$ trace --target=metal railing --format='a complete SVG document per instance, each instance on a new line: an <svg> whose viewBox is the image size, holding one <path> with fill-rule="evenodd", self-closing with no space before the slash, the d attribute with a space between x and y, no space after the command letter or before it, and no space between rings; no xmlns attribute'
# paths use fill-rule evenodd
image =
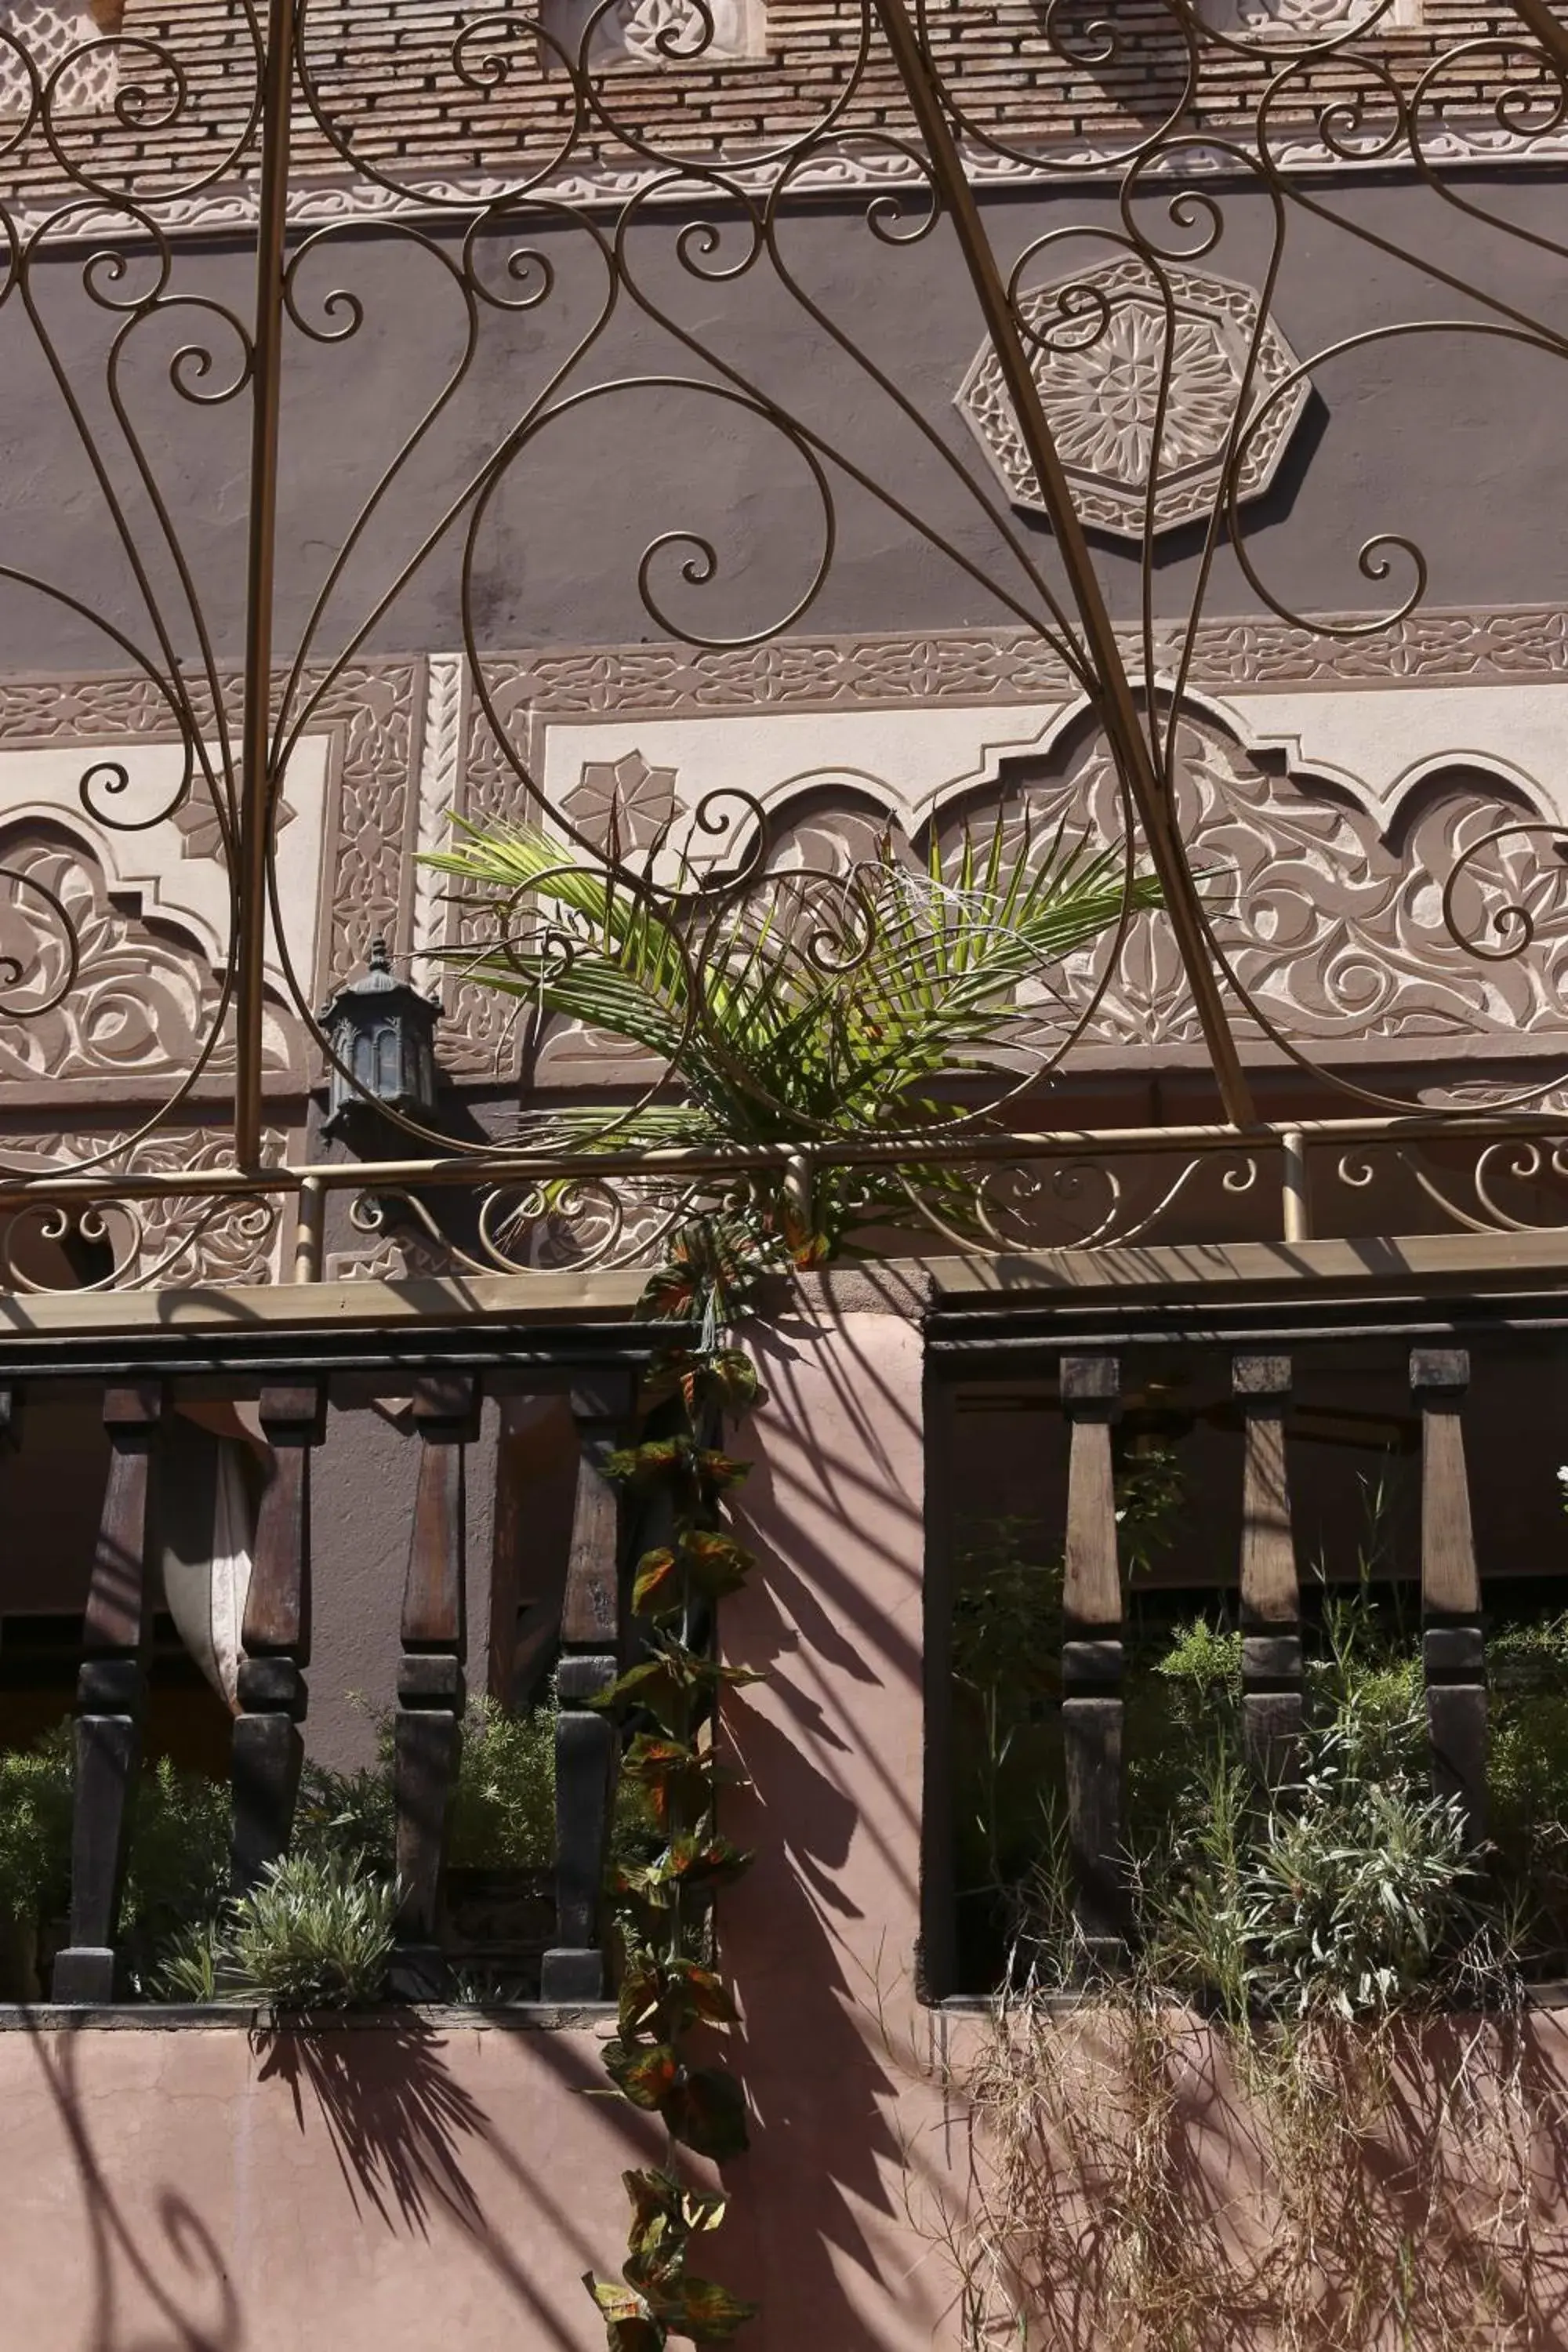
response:
<svg viewBox="0 0 1568 2352"><path fill-rule="evenodd" d="M1343 1229L1385 1166L1458 1229L1552 1230L1560 1070L1531 1074L1479 1114L1458 1079L1383 1082L1293 1034L1241 968L1180 815L1181 723L1223 548L1271 614L1306 627L1254 559L1248 484L1259 438L1334 358L1428 329L1424 315L1349 331L1279 373L1272 301L1292 226L1322 215L1310 168L1403 170L1445 221L1461 214L1511 257L1542 239L1465 194L1467 172L1533 163L1568 100L1568 40L1542 0L1519 0L1520 33L1401 48L1385 0L1322 32L1220 26L1191 0L1159 0L1135 30L1097 26L1089 59L1057 9L1029 15L1031 105L1085 66L1122 72L1165 43L1160 104L1093 166L1103 205L1063 216L1004 261L983 187L1008 177L1069 200L1085 162L970 96L965 10L877 0L846 5L833 97L743 160L691 147L678 102L680 72L715 66L710 12L655 44L663 63L633 112L595 40L612 0L563 47L550 18L476 16L449 35L447 99L512 140L513 169L479 189L365 157L373 101L317 43L309 6L239 0L219 123L178 32L122 26L87 45L120 67L107 113L72 113L72 59L36 67L15 29L0 37L21 65L26 111L0 133L15 183L0 192L8 267L0 331L18 337L91 480L90 539L129 583L101 606L12 549L0 581L91 634L179 745L179 772L156 808L127 810L124 767L93 758L79 778L80 803L108 830L210 822L227 878L228 930L186 1066L164 1097L100 1148L0 1168L0 1206L83 1259L88 1286L190 1281L222 1220L286 1221L279 1270L318 1274L324 1205L351 1192L363 1232L396 1220L447 1264L479 1268L645 1262L679 1216L789 1169L808 1192L828 1169L896 1165L912 1220L951 1231L933 1168L973 1170L981 1219L963 1245L1004 1250L1075 1238L1064 1192L1098 1183L1110 1206L1076 1232L1080 1245L1158 1231L1206 1184L1275 1194L1284 1238ZM563 1150L538 1127L465 1144L403 1108L381 1110L403 1142L361 1168L280 1159L262 1117L268 1025L282 1013L309 1061L351 1086L284 937L277 850L289 768L315 715L406 592L459 550L451 619L510 802L666 924L685 961L686 1046L647 1084L641 1107L679 1101L696 1044L722 1042L718 990L789 901L800 970L840 972L888 948L889 919L852 855L783 873L770 853L771 815L742 789L705 796L652 851L588 835L550 793L488 677L475 587L486 524L524 457L631 389L745 422L800 471L817 545L788 611L731 634L704 618L701 593L725 579L713 533L679 520L645 547L634 585L657 634L709 652L763 644L799 627L833 577L844 502L866 500L1039 642L1068 679L1113 771L1126 884L1094 967L1059 1022L1021 1022L1016 1046L942 1120L895 1098L869 1126L799 1123L787 1144L738 1135L709 1150L657 1151L625 1114L626 1149ZM876 184L843 232L908 255L942 229L957 243L1030 488L1010 497L795 274L784 246L797 191L829 185L852 163ZM455 293L462 331L447 373L388 462L366 460L346 520L312 576L279 535L279 482L309 456L289 437L291 369L368 332L368 296L353 288L357 224ZM1040 1087L1073 1064L1128 940L1152 919L1171 939L1226 1127L1097 1135L1044 1131ZM1115 626L1051 392L1053 363L1095 352L1116 310L1089 249L1131 266L1154 331L1137 395L1144 447L1138 623ZM1215 432L1184 612L1154 609L1183 268L1217 247L1242 198L1259 199L1272 239ZM752 370L760 354L687 319L652 266L649 238L716 314L755 277L880 409L920 465L880 474ZM232 409L248 421L242 597L216 612L160 440L128 393L133 361L155 342L175 421ZM1546 821L1502 827L1535 857L1525 888L1485 866L1497 829L1440 877L1447 939L1482 964L1516 960L1563 914ZM478 453L451 420L485 368L489 331L551 317L574 238L603 279L596 312ZM3 870L16 950L0 963L6 1021L32 1021L72 997L95 950L66 894L14 862ZM1468 307L1446 330L1562 360L1568 331L1505 298L1502 271L1458 275L1407 254ZM1409 577L1385 610L1310 624L1348 642L1406 622L1426 598L1426 561L1406 534L1381 528L1358 546L1363 578ZM188 271L188 223L232 184L247 248L248 296L221 299ZM216 1079L227 1166L149 1167L142 1145L171 1132ZM508 952L510 914L458 890L446 939L457 969ZM1268 1123L1256 1108L1258 1052L1344 1110ZM67 285L103 334L93 383L53 306ZM140 1206L157 1197L190 1206L171 1246L146 1243ZM1335 218L1370 248L1399 250L1351 201ZM449 455L422 508L414 485L450 425ZM377 569L376 534L393 522L413 551ZM326 173L339 222L301 226ZM218 635L237 622L243 675L221 669ZM457 1188L475 1196L456 1233L437 1211ZM628 357L606 374L595 355L613 323ZM1158 917L1134 900L1140 872L1158 884ZM411 301L394 330L416 348L421 312ZM960 886L939 848L931 887Z"/></svg>

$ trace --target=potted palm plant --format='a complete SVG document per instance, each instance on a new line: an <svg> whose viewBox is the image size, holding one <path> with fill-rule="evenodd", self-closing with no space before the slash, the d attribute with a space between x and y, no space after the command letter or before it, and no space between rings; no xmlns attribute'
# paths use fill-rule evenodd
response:
<svg viewBox="0 0 1568 2352"><path fill-rule="evenodd" d="M1161 898L1156 878L1137 872L1123 845L1099 846L1061 828L1041 842L1002 816L980 842L968 835L947 861L935 845L922 866L884 835L869 856L832 875L747 863L738 877L715 882L660 838L633 863L583 853L529 825L472 825L454 817L452 845L426 860L484 906L494 925L474 944L444 951L471 981L626 1042L654 1060L659 1074L634 1105L564 1105L537 1114L528 1140L576 1154L679 1146L745 1151L745 1169L704 1201L704 1216L681 1229L668 1280L696 1294L733 1293L739 1269L829 1261L868 1227L906 1219L918 1198L962 1232L971 1221L973 1184L959 1161L921 1152L977 1123L975 1073L1015 1088L1019 1075L1000 1059L1019 1020L1018 992ZM868 1166L835 1161L833 1146L885 1139L888 1157Z"/></svg>

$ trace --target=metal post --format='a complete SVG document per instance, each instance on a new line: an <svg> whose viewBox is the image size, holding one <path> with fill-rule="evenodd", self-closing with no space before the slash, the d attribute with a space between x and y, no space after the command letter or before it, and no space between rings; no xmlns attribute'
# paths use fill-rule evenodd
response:
<svg viewBox="0 0 1568 2352"><path fill-rule="evenodd" d="M1220 992L1196 888L1163 784L1156 773L1121 654L1005 287L938 90L902 0L874 0L886 38L927 147L934 177L949 212L1039 486L1086 637L1097 689L1093 698L1117 761L1132 793L1227 1115L1235 1127L1253 1127L1257 1118Z"/></svg>
<svg viewBox="0 0 1568 2352"><path fill-rule="evenodd" d="M270 698L284 256L289 156L296 0L269 0L263 97L255 306L251 357L252 424L237 878L234 917L237 926L235 1149L241 1169L259 1165L262 1125L261 1082L264 962L268 914L268 869L274 806L270 766Z"/></svg>
<svg viewBox="0 0 1568 2352"><path fill-rule="evenodd" d="M321 1272L325 1197L321 1177L305 1176L300 1183L294 1251L293 1279L296 1284L319 1282Z"/></svg>
<svg viewBox="0 0 1568 2352"><path fill-rule="evenodd" d="M1289 1244L1309 1239L1310 1229L1307 1159L1302 1130L1293 1129L1285 1130L1280 1137L1282 1161L1281 1177L1283 1238Z"/></svg>
<svg viewBox="0 0 1568 2352"><path fill-rule="evenodd" d="M1514 10L1539 41L1558 70L1568 75L1568 30L1544 0L1511 0Z"/></svg>

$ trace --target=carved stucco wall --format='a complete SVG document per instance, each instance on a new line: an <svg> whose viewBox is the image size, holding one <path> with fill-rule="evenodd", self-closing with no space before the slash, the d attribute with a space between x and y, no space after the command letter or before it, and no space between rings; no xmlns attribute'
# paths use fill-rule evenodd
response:
<svg viewBox="0 0 1568 2352"><path fill-rule="evenodd" d="M588 126L553 188L615 202L658 175L634 147L638 139L744 170L755 154L833 116L847 138L817 159L805 185L836 190L910 182L915 174L878 136L886 124L908 120L890 67L881 52L856 77L858 11L824 0L715 0L715 42L703 53L659 53L657 33L686 17L690 0L626 0L606 15L596 62L616 68L615 111L627 139ZM515 182L520 154L534 163L561 139L563 71L539 39L534 16L489 16L489 46L506 69L493 78L464 73L453 57L454 11L440 0L402 0L374 8L320 0L308 18L307 50L329 121L391 187L365 182L353 194L321 184L340 174L342 158L309 120L297 125L299 218L375 217L418 208L421 189L458 187L478 202ZM1037 0L959 0L928 14L943 73L981 130L1058 149L1081 168L1118 152L1150 112L1179 102L1188 57L1179 26L1160 0L1121 0L1116 14L1121 50L1096 71L1079 42L1045 38ZM129 0L124 28L143 58L165 45L177 51L190 96L184 107L146 108L100 126L97 151L110 177L135 177L146 194L178 189L165 214L170 225L221 231L255 220L255 191L249 170L195 194L186 192L214 147L237 133L255 88L254 37L239 0ZM1244 122L1268 81L1270 60L1259 37L1274 24L1326 35L1367 23L1374 0L1205 0L1215 27L1245 31L1247 47L1212 58L1207 125L1222 134ZM1481 0L1393 0L1367 38L1394 67L1414 76L1460 41L1483 37L1496 24ZM1464 150L1484 76L1462 67L1448 75L1453 103L1437 142L1447 153ZM39 138L18 163L17 183L45 203L59 184L57 162ZM548 0L543 22L571 51L591 10L587 0ZM985 154L978 172L997 184L1026 184L1038 176L1026 156ZM1305 125L1286 157L1332 169L1339 160ZM1360 87L1354 63L1328 58L1319 79L1323 96ZM1563 151L1550 121L1542 137L1508 142L1540 156ZM1481 145L1496 143L1498 126L1482 123Z"/></svg>
<svg viewBox="0 0 1568 2352"><path fill-rule="evenodd" d="M479 692L458 656L363 663L332 684L289 776L279 855L289 961L310 1005L359 965L378 929L426 981L428 950L463 934L463 910L417 862L457 809L478 820L530 814L527 772L594 841L616 824L629 845L740 784L769 809L780 863L843 864L889 827L914 846L1026 811L1036 841L1059 823L1112 838L1123 822L1109 762L1069 683L1037 640L1009 633L788 640L742 653L698 655L658 645L494 656ZM1447 1093L1523 1055L1560 1054L1568 1039L1568 870L1555 845L1568 831L1568 614L1545 608L1469 616L1440 614L1349 641L1271 623L1212 624L1202 632L1176 761L1184 829L1203 867L1221 942L1264 1021L1333 1063L1423 1063ZM54 893L79 922L84 955L77 984L43 1021L0 1020L5 1163L41 1170L85 1160L138 1169L223 1166L227 1051L220 1040L201 1096L162 1118L210 1024L227 940L222 845L197 794L143 833L116 831L81 778L122 767L131 808L153 806L180 772L165 711L143 685L116 680L0 686L0 954L36 959L32 985L58 980L58 948L26 908L30 879ZM1141 918L1106 984L1071 1066L1136 1072L1202 1063L1196 1026L1162 923ZM449 1074L479 1084L602 1080L626 1067L604 1041L561 1032L532 1041L510 1005L449 975L438 1048ZM267 1279L280 1266L278 1220L188 1200L161 1202L114 1244L170 1279ZM318 1060L273 943L267 1048L269 1151L301 1151ZM1035 996L1027 1043L1057 1040L1105 974L1089 955ZM382 1242L335 1257L338 1275L402 1270L406 1255ZM1521 956L1498 956L1497 912L1526 908L1533 934ZM1455 916L1489 954L1468 953L1444 920L1443 883L1468 853Z"/></svg>
<svg viewBox="0 0 1568 2352"><path fill-rule="evenodd" d="M450 809L480 820L528 813L524 771L595 840L615 817L628 843L738 782L778 813L808 809L819 833L889 821L914 842L957 807L976 814L1005 799L1110 835L1121 829L1103 757L1086 737L1081 703L1038 641L997 632L784 642L741 654L701 656L654 646L494 656L479 697L458 656L360 665L335 683L290 770L278 858L289 963L310 1004L361 964L376 930L416 957L460 934L462 915L415 855L440 842ZM1562 1026L1559 860L1540 835L1512 834L1475 874L1477 920L1512 887L1531 894L1537 931L1529 955L1507 964L1464 957L1445 930L1436 895L1456 857L1495 826L1568 819L1560 750L1568 711L1568 620L1542 610L1467 618L1444 614L1349 642L1268 623L1213 624L1201 635L1180 760L1184 823L1200 861L1239 880L1220 889L1225 934L1270 1013L1307 1037L1376 1050L1465 1037L1494 1053ZM94 1082L94 1099L144 1101L189 1064L226 950L226 878L216 829L200 823L200 794L146 832L117 831L80 778L115 760L132 780L116 811L151 807L179 763L152 694L124 682L0 688L0 839L14 872L34 872L87 914L88 949L79 987L45 1029L0 1024L0 1055L12 1080ZM1088 1042L1107 1054L1192 1045L1190 1011L1142 926L1146 971L1110 994ZM521 1041L510 1006L450 979L441 1055L455 1075L492 1080L515 1072ZM272 1087L299 1095L315 1066L273 946ZM5 919L21 922L24 898L12 884Z"/></svg>
<svg viewBox="0 0 1568 2352"><path fill-rule="evenodd" d="M117 0L100 0L96 8L86 0L0 0L0 121L26 115L31 101L31 82L21 53L25 51L43 86L48 89L55 114L74 117L108 110L119 87L120 53L104 37L119 29L121 12Z"/></svg>

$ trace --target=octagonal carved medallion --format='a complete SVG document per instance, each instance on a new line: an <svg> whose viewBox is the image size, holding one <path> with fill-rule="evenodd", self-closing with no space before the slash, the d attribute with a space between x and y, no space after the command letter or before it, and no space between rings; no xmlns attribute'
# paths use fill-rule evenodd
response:
<svg viewBox="0 0 1568 2352"><path fill-rule="evenodd" d="M1037 340L1032 351L1033 372L1081 520L1113 535L1142 537L1167 337L1173 334L1153 509L1153 529L1161 532L1207 516L1220 490L1224 454L1246 381L1248 352L1257 346L1246 410L1254 416L1298 365L1294 355L1272 321L1259 322L1258 297L1248 288L1207 273L1164 268L1174 312L1170 317L1152 270L1130 256L1029 289L1018 301L1022 318ZM1016 506L1041 511L1043 500L994 353L988 343L969 367L955 402ZM1247 439L1238 474L1238 499L1247 503L1267 489L1305 409L1310 389L1304 378L1270 404L1262 424Z"/></svg>

